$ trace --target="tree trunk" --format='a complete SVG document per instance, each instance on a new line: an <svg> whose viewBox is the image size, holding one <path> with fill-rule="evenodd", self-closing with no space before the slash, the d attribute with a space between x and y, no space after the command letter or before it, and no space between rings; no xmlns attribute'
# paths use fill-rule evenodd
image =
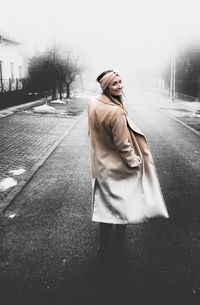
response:
<svg viewBox="0 0 200 305"><path fill-rule="evenodd" d="M71 98L70 97L70 84L72 83L66 83L67 87L67 99Z"/></svg>
<svg viewBox="0 0 200 305"><path fill-rule="evenodd" d="M55 85L52 91L53 92L52 96L52 100L56 100L57 98L57 92L56 87Z"/></svg>
<svg viewBox="0 0 200 305"><path fill-rule="evenodd" d="M56 70L54 65L54 73L53 88L53 93L52 100L56 100L57 98L57 89L58 85L57 87L58 84ZM54 64L55 66L55 63Z"/></svg>
<svg viewBox="0 0 200 305"><path fill-rule="evenodd" d="M63 97L62 96L62 92L63 86L62 85L62 81L60 81L59 86L59 93L60 99L61 101Z"/></svg>

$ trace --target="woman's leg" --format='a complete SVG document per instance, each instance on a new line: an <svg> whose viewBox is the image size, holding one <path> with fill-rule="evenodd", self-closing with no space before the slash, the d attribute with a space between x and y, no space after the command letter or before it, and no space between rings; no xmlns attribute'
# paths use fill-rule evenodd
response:
<svg viewBox="0 0 200 305"><path fill-rule="evenodd" d="M113 224L104 223L100 223L100 230L99 247L99 254L105 257L109 256L110 252L111 241L112 225Z"/></svg>
<svg viewBox="0 0 200 305"><path fill-rule="evenodd" d="M115 228L114 241L114 253L115 255L119 255L123 254L124 246L124 242L126 227L126 225L124 225L116 224Z"/></svg>

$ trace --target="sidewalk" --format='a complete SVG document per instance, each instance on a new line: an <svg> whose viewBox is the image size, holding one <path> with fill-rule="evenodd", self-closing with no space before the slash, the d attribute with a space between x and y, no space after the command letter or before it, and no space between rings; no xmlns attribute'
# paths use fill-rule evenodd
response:
<svg viewBox="0 0 200 305"><path fill-rule="evenodd" d="M85 111L74 119L68 130L63 132L54 149L44 161L28 182L24 184L23 189L15 195L14 200L2 212L0 216L1 221L0 226L1 245L2 249L0 256L0 292L2 305L34 304L51 305L97 304L89 299L95 299L95 291L88 291L89 284L95 288L95 280L92 281L96 266L95 264L97 243L97 228L91 221L91 180L90 176L89 143L87 128L87 116ZM83 299L85 293L88 300L87 304Z"/></svg>
<svg viewBox="0 0 200 305"><path fill-rule="evenodd" d="M64 200L70 201L70 206L75 201L77 209L77 201L80 201L87 197L90 190L86 182L87 180L90 186L90 161L88 157L89 149L89 139L87 135L87 116L85 111L75 119L70 126L57 140L45 156L38 161L29 172L23 182L26 183L20 183L16 188L20 189L15 195L14 199L11 204L6 208L6 214L15 213L19 216L18 211L20 211L20 217L25 213L38 213L42 201L46 200L42 203L51 206L48 202L53 201L55 206L57 201L62 205ZM71 187L77 189L77 194L73 194L73 198L68 199ZM25 209L23 208L26 201L29 202ZM5 199L6 202L10 196L10 194ZM85 190L82 194L81 188ZM66 206L67 209L72 207ZM27 210L31 207L31 211Z"/></svg>
<svg viewBox="0 0 200 305"><path fill-rule="evenodd" d="M7 189L0 188L0 212L6 207L30 179L37 170L44 162L52 152L69 132L79 119L80 114L85 108L87 104L87 99L78 99L71 105L62 104L64 105L51 104L57 110L56 114L37 114L33 112L31 107L38 105L38 102L21 105L17 107L7 109L0 111L0 127L1 131L0 138L0 182L10 179L11 183L16 184L16 185ZM18 175L14 171L22 172Z"/></svg>

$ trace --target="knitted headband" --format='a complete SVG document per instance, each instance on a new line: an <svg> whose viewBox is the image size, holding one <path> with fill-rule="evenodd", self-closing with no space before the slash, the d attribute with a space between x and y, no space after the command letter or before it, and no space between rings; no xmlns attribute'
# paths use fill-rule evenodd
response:
<svg viewBox="0 0 200 305"><path fill-rule="evenodd" d="M104 75L100 80L99 82L102 89L103 92L110 83L116 76L119 76L118 72L114 71L110 72L109 72Z"/></svg>

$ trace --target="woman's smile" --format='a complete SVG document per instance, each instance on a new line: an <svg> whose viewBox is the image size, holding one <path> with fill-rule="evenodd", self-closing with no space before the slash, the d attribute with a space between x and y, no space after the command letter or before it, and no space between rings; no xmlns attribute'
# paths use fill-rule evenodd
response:
<svg viewBox="0 0 200 305"><path fill-rule="evenodd" d="M121 77L117 76L116 76L108 86L108 88L110 92L111 95L114 96L121 96L123 92L123 87Z"/></svg>

